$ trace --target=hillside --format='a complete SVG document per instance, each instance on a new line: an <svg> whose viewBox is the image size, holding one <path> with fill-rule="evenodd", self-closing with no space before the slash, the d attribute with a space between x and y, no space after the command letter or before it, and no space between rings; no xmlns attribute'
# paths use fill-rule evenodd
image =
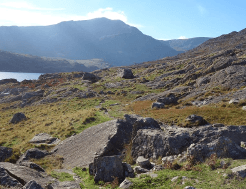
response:
<svg viewBox="0 0 246 189"><path fill-rule="evenodd" d="M0 105L1 117L0 132L0 168L0 178L11 180L15 185L21 187L33 179L43 187L64 188L70 186L74 188L116 188L121 183L133 188L244 188L246 183L245 174L246 168L246 118L246 29L209 40L197 47L184 53L175 56L128 66L106 68L88 73L84 72L57 73L41 75L38 80L18 82L14 80L0 80Z"/></svg>
<svg viewBox="0 0 246 189"><path fill-rule="evenodd" d="M162 42L164 43L177 51L187 51L192 49L198 46L208 40L212 38L204 37L196 37L194 38L185 39L181 39L167 40Z"/></svg>
<svg viewBox="0 0 246 189"><path fill-rule="evenodd" d="M22 27L12 26L10 27L0 26L0 49L6 51L23 54L28 54L37 56L63 58L75 60L96 59L101 59L110 64L115 66L126 65L159 59L168 56L176 55L179 53L170 47L155 39L149 36L145 35L136 28L128 25L121 21L117 20L111 20L104 18L100 18L96 19L79 21L68 21L59 23L59 24L47 26L38 26Z"/></svg>
<svg viewBox="0 0 246 189"><path fill-rule="evenodd" d="M5 72L14 72L47 73L64 72L81 71L86 71L88 72L108 67L110 66L102 60L98 59L84 60L75 60L63 59L61 58L59 59L42 57L34 56L23 54L12 53L4 51L0 51L0 71Z"/></svg>

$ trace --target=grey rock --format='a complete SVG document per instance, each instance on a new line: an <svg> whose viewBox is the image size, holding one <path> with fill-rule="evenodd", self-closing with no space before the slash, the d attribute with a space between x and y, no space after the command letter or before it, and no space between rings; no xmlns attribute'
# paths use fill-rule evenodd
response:
<svg viewBox="0 0 246 189"><path fill-rule="evenodd" d="M165 108L163 107L165 106L164 103L159 102L155 102L153 103L152 104L151 108L154 109L154 108L159 109Z"/></svg>
<svg viewBox="0 0 246 189"><path fill-rule="evenodd" d="M241 177L244 178L246 177L246 165L241 165L243 166L236 167L232 169L231 168L232 173L236 174L236 175Z"/></svg>
<svg viewBox="0 0 246 189"><path fill-rule="evenodd" d="M130 164L123 162L122 164L125 171L127 171L129 173L135 172L134 171L131 166Z"/></svg>
<svg viewBox="0 0 246 189"><path fill-rule="evenodd" d="M171 182L176 182L179 178L179 176L175 176L177 177L173 177L171 180Z"/></svg>
<svg viewBox="0 0 246 189"><path fill-rule="evenodd" d="M132 73L131 69L130 69L121 68L117 70L117 74L118 76L119 77L127 79L133 79L134 77L133 73Z"/></svg>
<svg viewBox="0 0 246 189"><path fill-rule="evenodd" d="M157 99L157 102L160 102L165 104L166 105L172 104L176 104L178 99L178 97L177 99L173 93L168 94L166 97L161 97Z"/></svg>
<svg viewBox="0 0 246 189"><path fill-rule="evenodd" d="M64 160L64 167L74 167L78 166L85 167L89 166L89 164L93 162L96 156L108 156L117 155L121 153L124 147L124 145L129 143L139 129L143 128L148 129L146 128L160 129L159 125L154 119L150 118L145 118L135 115L125 115L125 119L119 119L106 122L89 128L85 130L81 133L77 135L68 138L56 146L53 150L54 154L63 156Z"/></svg>
<svg viewBox="0 0 246 189"><path fill-rule="evenodd" d="M207 121L203 119L203 117L195 115L192 115L188 116L185 120L188 124L192 126L193 125L198 126L199 125L203 125L207 124Z"/></svg>
<svg viewBox="0 0 246 189"><path fill-rule="evenodd" d="M12 156L13 152L12 148L4 147L0 146L0 162L4 162L4 161Z"/></svg>
<svg viewBox="0 0 246 189"><path fill-rule="evenodd" d="M17 83L19 82L15 79L4 79L0 80L0 85L6 84L9 83Z"/></svg>
<svg viewBox="0 0 246 189"><path fill-rule="evenodd" d="M207 158L209 158L212 154L216 154L218 156L216 157L225 158L241 159L245 158L246 154L246 149L243 148L238 145L230 139L226 137L223 136L211 142L207 143L202 143L192 144L187 150L187 155L189 156L193 156L197 161L202 162Z"/></svg>
<svg viewBox="0 0 246 189"><path fill-rule="evenodd" d="M134 172L138 174L145 173L149 172L150 170L149 169L141 168L140 166L136 166L134 169Z"/></svg>
<svg viewBox="0 0 246 189"><path fill-rule="evenodd" d="M239 99L231 99L229 102L229 104L238 104L239 103Z"/></svg>
<svg viewBox="0 0 246 189"><path fill-rule="evenodd" d="M197 79L196 82L197 86L199 87L208 83L209 83L211 78L209 77L201 77Z"/></svg>
<svg viewBox="0 0 246 189"><path fill-rule="evenodd" d="M1 187L1 186L10 187L22 188L22 184L17 180L9 175L7 171L1 166L0 167L0 189Z"/></svg>
<svg viewBox="0 0 246 189"><path fill-rule="evenodd" d="M45 172L45 170L41 167L38 165L32 162L22 161L24 162L20 162L19 165L28 167L37 171L41 172Z"/></svg>
<svg viewBox="0 0 246 189"><path fill-rule="evenodd" d="M57 138L53 137L46 133L40 133L36 135L29 141L29 143L38 144L57 144L61 141Z"/></svg>
<svg viewBox="0 0 246 189"><path fill-rule="evenodd" d="M35 148L31 149L30 149L25 152L19 159L17 162L17 164L20 164L21 162L30 160L31 158L36 159L40 159L48 155L50 155L50 153L49 152L45 150L42 150Z"/></svg>
<svg viewBox="0 0 246 189"><path fill-rule="evenodd" d="M33 181L29 181L29 182L24 185L26 186L23 186L23 189L43 189L43 187L37 183L35 182L37 181L31 180Z"/></svg>
<svg viewBox="0 0 246 189"><path fill-rule="evenodd" d="M131 187L133 184L132 182L127 179L126 179L120 184L119 188L127 189Z"/></svg>
<svg viewBox="0 0 246 189"><path fill-rule="evenodd" d="M10 121L10 123L16 124L23 120L26 120L27 119L24 113L18 113L14 114L14 115Z"/></svg>
<svg viewBox="0 0 246 189"><path fill-rule="evenodd" d="M176 155L174 156L167 156L162 158L162 160L163 164L169 162L170 163L174 162L177 158L179 156Z"/></svg>
<svg viewBox="0 0 246 189"><path fill-rule="evenodd" d="M224 127L225 125L220 123L216 123L211 125L214 127Z"/></svg>
<svg viewBox="0 0 246 189"><path fill-rule="evenodd" d="M244 106L243 105L242 110L246 110L246 106Z"/></svg>
<svg viewBox="0 0 246 189"><path fill-rule="evenodd" d="M25 100L29 99L33 97L43 97L44 93L44 90L40 90L33 92L29 92L25 93L22 97L23 100Z"/></svg>
<svg viewBox="0 0 246 189"><path fill-rule="evenodd" d="M92 83L97 82L100 78L95 75L91 73L85 72L83 72L82 75L82 80L88 80L92 82Z"/></svg>
<svg viewBox="0 0 246 189"><path fill-rule="evenodd" d="M91 171L89 172L93 172L95 182L101 181L108 182L112 182L116 177L120 180L124 180L124 171L121 159L120 160L119 156L105 156L103 157L97 157L94 159L93 166L93 171Z"/></svg>
<svg viewBox="0 0 246 189"><path fill-rule="evenodd" d="M143 157L144 156L139 156L136 161L136 162L141 168L150 169L152 168L152 166L149 160Z"/></svg>
<svg viewBox="0 0 246 189"><path fill-rule="evenodd" d="M5 162L0 162L0 167L4 168L11 176L12 177L19 181L22 185L24 185L30 181L34 180L40 185L43 187L48 183L52 181L54 179L50 177L45 173L41 173L33 169L27 168L29 167L21 166Z"/></svg>
<svg viewBox="0 0 246 189"><path fill-rule="evenodd" d="M118 82L114 83L106 83L104 86L107 88L118 88L122 87L123 84L121 82Z"/></svg>

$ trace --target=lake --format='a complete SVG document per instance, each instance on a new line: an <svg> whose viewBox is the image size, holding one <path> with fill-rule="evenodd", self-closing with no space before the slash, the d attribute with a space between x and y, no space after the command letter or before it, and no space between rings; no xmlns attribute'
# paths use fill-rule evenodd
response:
<svg viewBox="0 0 246 189"><path fill-rule="evenodd" d="M5 79L9 79L11 78L16 79L20 82L26 79L27 80L39 79L37 78L42 74L44 73L29 73L13 72L0 72L0 80Z"/></svg>

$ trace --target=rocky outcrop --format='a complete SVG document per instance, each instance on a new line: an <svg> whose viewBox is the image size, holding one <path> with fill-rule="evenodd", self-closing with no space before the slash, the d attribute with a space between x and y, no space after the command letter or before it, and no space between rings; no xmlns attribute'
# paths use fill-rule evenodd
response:
<svg viewBox="0 0 246 189"><path fill-rule="evenodd" d="M10 163L0 163L1 170L6 170L6 172L4 174L8 173L10 179L13 180L13 178L19 182L16 183L20 183L22 187L23 186L27 183L33 180L34 180L40 185L43 187L45 187L45 185L53 180L53 179L48 176L44 173L41 174L41 173L37 171L24 166L15 165Z"/></svg>
<svg viewBox="0 0 246 189"><path fill-rule="evenodd" d="M137 130L146 128L156 128L160 129L159 125L154 119L150 118L145 118L135 115L125 115L125 119L122 120L120 119L109 121L89 128L85 130L81 133L77 135L71 137L65 140L55 147L53 150L55 154L63 156L64 160L64 166L74 167L77 166L87 166L94 161L95 156L108 156L120 154L124 147L124 145L130 143L131 139L134 137Z"/></svg>
<svg viewBox="0 0 246 189"><path fill-rule="evenodd" d="M18 113L14 114L14 115L10 121L10 123L16 124L22 121L27 119L24 113Z"/></svg>
<svg viewBox="0 0 246 189"><path fill-rule="evenodd" d="M132 73L131 69L119 68L121 69L118 69L117 73L118 77L120 77L126 79L133 79L134 77L133 73Z"/></svg>

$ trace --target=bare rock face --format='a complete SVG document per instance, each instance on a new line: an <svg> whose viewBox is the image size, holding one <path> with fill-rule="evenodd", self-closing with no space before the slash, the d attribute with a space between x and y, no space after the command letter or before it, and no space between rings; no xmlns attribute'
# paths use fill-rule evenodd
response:
<svg viewBox="0 0 246 189"><path fill-rule="evenodd" d="M160 128L159 124L155 120L151 118L145 118L135 115L125 115L125 119L122 120L120 119L110 121L91 127L85 130L81 133L77 135L70 137L59 144L53 149L54 154L63 156L64 160L64 166L67 167L77 167L75 166L88 167L93 161L96 156L109 156L116 155L120 154L124 147L124 144L128 144L138 130L142 128Z"/></svg>
<svg viewBox="0 0 246 189"><path fill-rule="evenodd" d="M22 184L17 180L9 175L7 171L1 166L0 167L0 189L2 185L3 186L10 188L8 187L11 187L22 188Z"/></svg>
<svg viewBox="0 0 246 189"><path fill-rule="evenodd" d="M192 156L198 161L202 162L207 158L209 158L212 154L216 154L218 156L216 157L225 158L242 159L246 157L246 149L245 149L241 147L231 140L228 138L223 136L209 143L205 144L204 143L192 144L187 150L187 154L188 156Z"/></svg>
<svg viewBox="0 0 246 189"><path fill-rule="evenodd" d="M30 181L35 180L37 183L43 187L45 187L45 185L53 180L52 178L48 176L44 173L41 173L39 172L24 166L21 166L5 162L1 162L3 163L0 163L1 170L6 170L6 171L11 177L15 179L23 186Z"/></svg>
<svg viewBox="0 0 246 189"><path fill-rule="evenodd" d="M13 152L12 148L4 147L0 146L0 162L4 162L6 159L11 157Z"/></svg>
<svg viewBox="0 0 246 189"><path fill-rule="evenodd" d="M102 181L107 182L111 182L117 177L118 179L123 181L124 179L124 171L121 159L117 156L105 156L103 157L97 157L94 159L93 166L93 170L90 171L90 173L93 173L95 182Z"/></svg>
<svg viewBox="0 0 246 189"><path fill-rule="evenodd" d="M40 133L36 135L29 141L29 143L38 144L50 144L50 145L59 143L61 141L57 138L53 137L46 133Z"/></svg>
<svg viewBox="0 0 246 189"><path fill-rule="evenodd" d="M124 78L127 79L133 79L134 77L133 73L132 73L131 69L119 68L121 69L118 69L117 73L118 71L118 77Z"/></svg>
<svg viewBox="0 0 246 189"><path fill-rule="evenodd" d="M27 119L24 113L16 113L16 115L15 113L13 117L10 121L10 123L11 123L15 124L21 122L19 121L26 120Z"/></svg>

